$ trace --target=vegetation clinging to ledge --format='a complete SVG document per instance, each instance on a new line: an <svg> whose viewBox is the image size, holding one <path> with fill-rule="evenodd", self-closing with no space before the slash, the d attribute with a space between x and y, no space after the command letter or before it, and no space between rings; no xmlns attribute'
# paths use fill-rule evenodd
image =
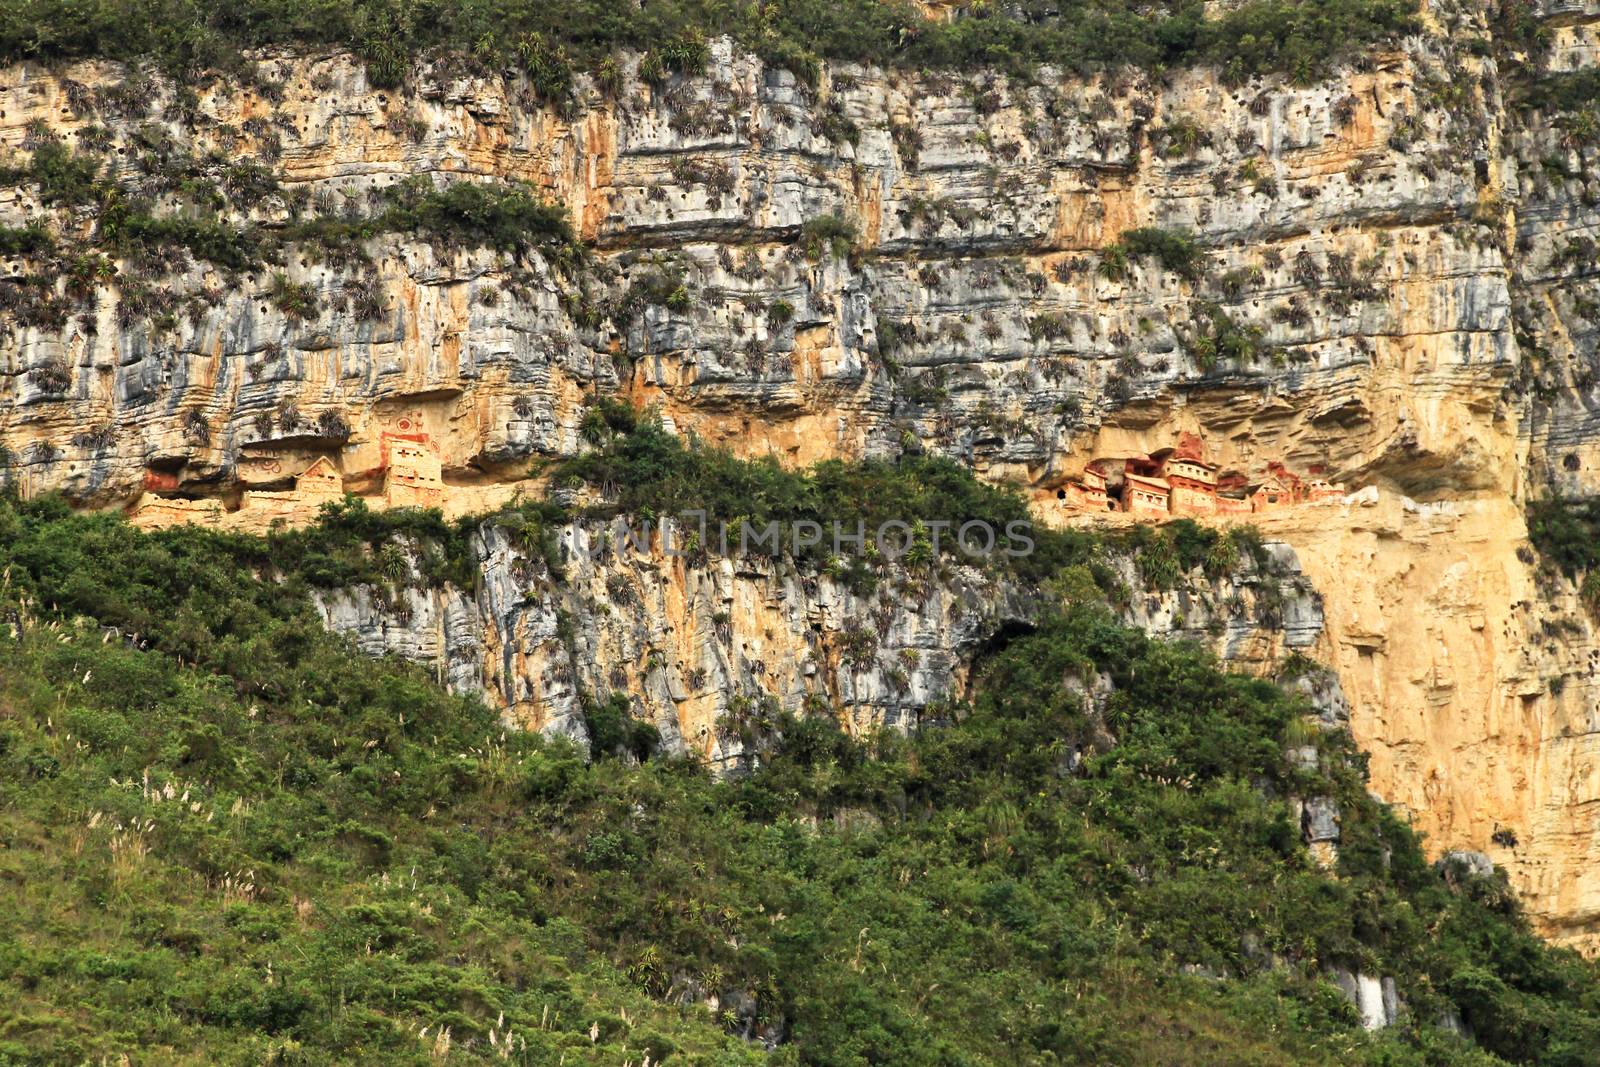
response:
<svg viewBox="0 0 1600 1067"><path fill-rule="evenodd" d="M417 233L428 239L459 246L482 246L519 254L537 247L564 249L575 241L565 210L542 200L528 185L457 181L437 188L428 177L413 177L383 191L378 212L368 217L326 216L293 222L278 230L260 225L234 226L190 203L183 213L163 213L152 198L135 194L113 176L95 151L73 151L53 139L35 147L25 165L0 168L0 185L32 185L43 204L56 207L92 209L98 225L92 245L120 257L150 256L161 248L175 246L231 270L248 270L282 258L277 245L305 241L355 246L383 232ZM0 248L11 254L49 251L57 245L46 229L37 223L26 228L0 230ZM253 204L278 189L268 174L253 181L243 197Z"/></svg>
<svg viewBox="0 0 1600 1067"><path fill-rule="evenodd" d="M892 461L853 462L825 461L805 470L786 469L770 456L747 461L692 437L686 440L665 431L654 412L641 412L621 402L604 398L589 410L583 429L594 448L559 465L551 475L555 488L585 485L601 491L606 501L589 509L589 514L654 518L701 510L714 531L723 523L731 530L814 521L824 532L821 544L804 548L796 555L812 566L838 568L853 586L871 585L881 567L870 542L879 526L891 520L911 524L912 546L904 561L918 568L938 563L928 523L948 522L936 545L946 560L973 562L1033 583L1080 567L1103 596L1125 596L1121 579L1106 565L1099 546L1111 542L1135 557L1150 588L1170 588L1181 575L1202 567L1215 574L1217 561L1247 551L1258 567L1268 563L1257 536L1247 529L1224 533L1186 520L1107 533L1050 529L1034 523L1027 502L1016 489L983 483L969 470L946 458L914 454ZM1010 558L998 550L986 557L968 555L958 546L958 528L968 521L986 523L999 540L1013 523L1029 523L1030 553ZM845 560L831 558L833 524L847 533L867 530L866 552ZM886 538L898 545L903 535L892 531ZM738 546L736 531L730 535L730 549Z"/></svg>
<svg viewBox="0 0 1600 1067"><path fill-rule="evenodd" d="M813 78L821 59L839 59L887 66L1026 69L1045 62L1078 73L1130 63L1144 68L1215 63L1232 79L1279 70L1301 81L1315 80L1339 57L1417 26L1413 0L1251 0L1210 19L1201 4L1178 0L1135 7L1116 0L1025 0L1009 5L975 5L954 22L931 22L905 0L726 0L655 0L641 7L598 0L534 3L524 0L475 0L469 4L418 0L29 0L0 6L0 60L154 56L167 68L183 74L240 68L239 49L254 47L350 47L366 58L373 83L391 87L403 80L413 57L431 49L451 49L496 68L519 65L546 98L565 94L578 67L603 67L613 51L628 49L646 53L641 73L653 80L704 66L707 38L723 32L777 64Z"/></svg>
<svg viewBox="0 0 1600 1067"><path fill-rule="evenodd" d="M141 128L135 139L160 146L138 163L148 180L125 180L96 149L72 150L44 131L24 162L0 167L0 185L28 186L43 205L57 210L56 231L43 219L21 228L0 228L0 254L27 257L32 272L0 282L0 303L25 324L61 329L72 310L88 312L104 286L119 285L118 322L124 328L142 320L170 328L180 301L191 314L221 298L222 288L210 287L183 294L154 280L187 270L190 256L218 268L233 286L241 275L284 264L292 247L337 267L372 266L369 243L383 233L408 233L446 249L486 247L521 260L535 251L568 276L585 260L563 208L546 202L527 184L457 181L438 188L428 176L413 177L368 196L369 213L357 211L354 199L337 210L330 192L313 216L304 215L308 197L282 192L271 173L253 165L232 163L218 150L200 158L179 152L155 127ZM293 320L310 319L319 312L318 292L279 273L269 273L263 296ZM288 222L254 211L272 195L288 205ZM358 306L358 318L381 318L385 310L374 294ZM346 287L346 292L371 292L369 282ZM86 217L94 223L88 234L80 224Z"/></svg>
<svg viewBox="0 0 1600 1067"><path fill-rule="evenodd" d="M1199 278L1206 260L1205 253L1191 232L1155 227L1141 227L1124 232L1115 244L1108 246L1103 255L1114 264L1110 273L1115 274L1124 269L1128 257L1150 256L1158 260L1164 268L1191 280Z"/></svg>
<svg viewBox="0 0 1600 1067"><path fill-rule="evenodd" d="M1547 499L1532 501L1527 505L1527 517L1530 540L1547 565L1579 583L1580 593L1591 610L1600 610L1600 498L1577 499L1555 496Z"/></svg>

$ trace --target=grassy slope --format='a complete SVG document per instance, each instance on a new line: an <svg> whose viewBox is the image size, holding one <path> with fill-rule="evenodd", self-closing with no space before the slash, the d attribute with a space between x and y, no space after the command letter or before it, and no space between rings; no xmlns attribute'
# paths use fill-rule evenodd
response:
<svg viewBox="0 0 1600 1067"><path fill-rule="evenodd" d="M509 1031L515 1062L801 1063L1496 1063L1424 1024L1369 1038L1320 973L1328 961L1399 976L1420 1022L1453 1005L1504 1058L1521 1062L1582 1064L1600 1035L1595 969L1530 937L1498 884L1449 889L1423 862L1413 838L1365 796L1342 740L1322 737L1324 771L1301 772L1283 759L1284 743L1307 738L1296 708L1272 686L1224 674L1198 652L1144 640L1083 604L996 654L957 724L913 740L847 741L825 716L744 723L770 746L767 768L744 781L717 783L685 763L586 762L571 748L504 731L481 704L445 695L409 666L360 660L319 628L304 599L304 571L385 554L341 524L273 545L185 530L143 535L112 519L0 502L0 621L0 720L0 994L0 1062L78 1062L126 1052L147 1062L429 1062L447 1026L450 1059L495 1061ZM1283 797L1335 795L1344 807L1345 848L1338 878L1310 864ZM1101 717L1089 716L1059 685L1093 663L1111 671L1120 689ZM749 1024L783 1041L775 1053L728 1034ZM1062 773L1073 744L1090 746L1084 774ZM280 582L255 577L270 551L287 568ZM720 989L723 1013L678 1002ZM1181 974L1185 962L1236 976L1222 982ZM422 515L397 519L403 529L448 533Z"/></svg>

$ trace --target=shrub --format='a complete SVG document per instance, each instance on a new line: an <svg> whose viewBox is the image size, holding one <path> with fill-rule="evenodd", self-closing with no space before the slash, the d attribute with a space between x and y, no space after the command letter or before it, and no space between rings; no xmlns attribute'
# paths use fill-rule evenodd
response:
<svg viewBox="0 0 1600 1067"><path fill-rule="evenodd" d="M767 318L774 327L781 327L789 323L794 317L796 308L789 300L779 299L769 305L767 311Z"/></svg>
<svg viewBox="0 0 1600 1067"><path fill-rule="evenodd" d="M282 272L276 272L272 275L268 296L269 301L293 322L313 317L319 312L316 289L307 283L294 283Z"/></svg>
<svg viewBox="0 0 1600 1067"><path fill-rule="evenodd" d="M53 238L42 224L35 222L23 227L0 227L0 256L30 255L51 250L54 246Z"/></svg>
<svg viewBox="0 0 1600 1067"><path fill-rule="evenodd" d="M516 51L531 85L536 94L546 101L556 101L566 96L572 86L573 70L562 49L547 42L543 34L534 32L524 34L518 39Z"/></svg>
<svg viewBox="0 0 1600 1067"><path fill-rule="evenodd" d="M636 720L632 714L631 700L625 693L613 692L604 702L587 698L583 701L582 708L592 758L613 757L627 755L643 762L653 755L660 742L660 734L652 724Z"/></svg>
<svg viewBox="0 0 1600 1067"><path fill-rule="evenodd" d="M831 213L810 218L802 225L800 235L802 245L808 258L815 260L828 252L839 259L849 255L853 249L857 235L857 228L854 222L838 213Z"/></svg>
<svg viewBox="0 0 1600 1067"><path fill-rule="evenodd" d="M1191 357L1202 371L1208 371L1224 361L1237 366L1249 363L1258 353L1263 331L1258 326L1239 323L1217 303L1209 301L1198 301L1194 306L1195 318L1187 330L1187 344Z"/></svg>
<svg viewBox="0 0 1600 1067"><path fill-rule="evenodd" d="M1153 256L1168 270L1190 279L1198 278L1205 259L1204 253L1195 242L1193 235L1188 232L1148 227L1126 231L1116 245L1127 257Z"/></svg>
<svg viewBox="0 0 1600 1067"><path fill-rule="evenodd" d="M66 361L58 357L53 357L45 362L31 369L28 374L30 382L43 393L51 395L64 395L71 386L72 377L70 368Z"/></svg>
<svg viewBox="0 0 1600 1067"><path fill-rule="evenodd" d="M318 436L328 440L341 442L347 439L351 432L349 424L338 411L328 410L321 413L317 418L316 429Z"/></svg>
<svg viewBox="0 0 1600 1067"><path fill-rule="evenodd" d="M1583 589L1587 592L1590 586L1584 576L1600 572L1600 499L1573 499L1556 496L1547 499L1530 502L1527 509L1529 539L1546 564L1570 578L1583 579Z"/></svg>
<svg viewBox="0 0 1600 1067"><path fill-rule="evenodd" d="M501 187L460 180L436 190L426 177L411 178L390 191L391 206L378 221L382 229L417 232L449 244L487 246L500 251L520 254L549 244L570 244L574 239L564 210L543 201L527 186Z"/></svg>

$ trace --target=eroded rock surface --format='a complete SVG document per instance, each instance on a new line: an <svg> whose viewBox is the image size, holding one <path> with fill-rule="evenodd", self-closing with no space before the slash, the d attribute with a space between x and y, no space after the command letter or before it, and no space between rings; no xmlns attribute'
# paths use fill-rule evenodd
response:
<svg viewBox="0 0 1600 1067"><path fill-rule="evenodd" d="M942 565L927 572L900 571L868 592L854 590L844 580L785 561L710 559L701 562L628 543L620 521L568 525L560 537L572 549L559 577L499 526L482 527L475 539L476 590L359 587L318 598L326 623L372 655L395 654L427 664L456 691L480 693L519 724L587 741L579 693L627 693L635 716L655 725L668 752L698 754L714 766L732 770L748 755L735 730L741 719L762 714L762 701L791 712L807 711L809 699L841 710L848 729L863 735L881 726L902 731L940 716L947 701L964 696L974 662L991 643L1034 623L1050 596L971 566ZM1147 591L1132 554L1109 560L1132 593L1122 617L1152 634L1197 642L1244 670L1272 671L1292 652L1312 649L1322 630L1321 602L1286 545L1269 542L1264 566L1246 558L1221 578L1193 572L1169 590ZM1330 726L1344 724L1336 680L1328 679L1332 692L1312 699Z"/></svg>

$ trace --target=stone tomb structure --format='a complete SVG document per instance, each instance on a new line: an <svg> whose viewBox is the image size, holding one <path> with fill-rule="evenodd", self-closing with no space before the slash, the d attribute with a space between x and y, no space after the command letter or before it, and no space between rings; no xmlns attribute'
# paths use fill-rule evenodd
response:
<svg viewBox="0 0 1600 1067"><path fill-rule="evenodd" d="M190 522L216 528L264 532L277 522L300 524L313 521L324 504L341 499L346 493L346 479L334 455L317 455L293 477L288 489L246 489L232 509L216 497L190 498L174 493L177 480L156 471L147 472L145 491L130 515L135 524L152 529ZM437 446L426 433L382 434L382 466L376 473L383 479L379 500L383 507L442 507L445 496L441 457ZM251 457L259 478L277 476L286 465L292 469L298 457L273 453Z"/></svg>
<svg viewBox="0 0 1600 1067"><path fill-rule="evenodd" d="M1235 471L1223 472L1208 458L1205 443L1197 434L1183 433L1175 446L1144 455L1096 459L1087 465L1081 477L1057 489L1056 498L1068 510L1128 513L1156 518L1171 515L1206 517L1233 514L1254 514L1279 508L1344 498L1345 486L1316 477L1302 477L1287 470L1281 463L1271 463L1257 481Z"/></svg>

